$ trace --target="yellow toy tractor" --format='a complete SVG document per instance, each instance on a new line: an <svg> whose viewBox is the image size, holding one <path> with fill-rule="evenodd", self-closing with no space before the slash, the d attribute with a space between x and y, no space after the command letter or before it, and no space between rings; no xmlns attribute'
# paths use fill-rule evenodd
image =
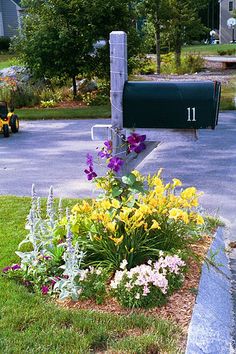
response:
<svg viewBox="0 0 236 354"><path fill-rule="evenodd" d="M9 137L10 133L10 127L12 133L17 133L19 130L19 120L18 116L14 113L14 109L12 108L8 109L7 103L3 101L0 101L0 132L1 130L4 136L5 137Z"/></svg>

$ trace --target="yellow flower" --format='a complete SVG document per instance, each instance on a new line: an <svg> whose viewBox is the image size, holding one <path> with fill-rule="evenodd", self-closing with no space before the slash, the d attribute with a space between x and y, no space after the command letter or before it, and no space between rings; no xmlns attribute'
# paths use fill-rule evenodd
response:
<svg viewBox="0 0 236 354"><path fill-rule="evenodd" d="M130 217L130 213L132 212L132 209L127 207L123 207L118 217L120 220L121 221L126 222L124 223L128 222Z"/></svg>
<svg viewBox="0 0 236 354"><path fill-rule="evenodd" d="M175 187L182 186L182 182L178 179L175 178L171 181L173 181L173 187Z"/></svg>
<svg viewBox="0 0 236 354"><path fill-rule="evenodd" d="M187 188L183 191L181 193L181 197L184 199L189 199L187 200L194 198L192 197L196 196L196 188L194 187L190 187L188 188Z"/></svg>
<svg viewBox="0 0 236 354"><path fill-rule="evenodd" d="M188 215L185 211L181 211L183 210L176 208L174 208L170 210L169 214L169 218L176 220L180 219L181 220L185 223L189 223L189 219Z"/></svg>
<svg viewBox="0 0 236 354"><path fill-rule="evenodd" d="M113 208L114 207L116 209L118 209L120 206L120 202L118 200L114 199L113 199L111 204Z"/></svg>
<svg viewBox="0 0 236 354"><path fill-rule="evenodd" d="M156 220L153 219L152 222L152 226L151 224L150 230L153 229L160 229L161 228L159 224Z"/></svg>
<svg viewBox="0 0 236 354"><path fill-rule="evenodd" d="M202 216L201 215L197 215L196 221L198 225L200 225L204 224L204 220Z"/></svg>
<svg viewBox="0 0 236 354"><path fill-rule="evenodd" d="M121 237L117 238L110 236L108 237L116 244L114 245L118 246L122 243L124 236L122 235Z"/></svg>
<svg viewBox="0 0 236 354"><path fill-rule="evenodd" d="M94 235L93 238L98 241L101 241L102 240L102 236Z"/></svg>
<svg viewBox="0 0 236 354"><path fill-rule="evenodd" d="M115 222L108 222L105 226L107 230L113 233L116 231L116 226Z"/></svg>
<svg viewBox="0 0 236 354"><path fill-rule="evenodd" d="M109 210L111 208L111 204L109 200L105 199L100 202L100 207L105 210Z"/></svg>

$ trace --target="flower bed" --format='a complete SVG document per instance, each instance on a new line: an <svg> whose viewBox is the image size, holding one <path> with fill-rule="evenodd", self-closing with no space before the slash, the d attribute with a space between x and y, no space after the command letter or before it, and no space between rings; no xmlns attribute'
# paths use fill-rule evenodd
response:
<svg viewBox="0 0 236 354"><path fill-rule="evenodd" d="M104 147L98 153L99 157L106 160L108 171L105 177L98 177L94 169L94 162L92 156L88 155L85 172L89 180L94 180L97 186L104 190L98 198L77 204L70 210L63 211L62 200L57 207L53 197L53 188L49 192L46 214L42 210L40 200L32 187L32 205L27 220L28 235L21 243L16 253L21 259L20 263L3 269L4 274L17 279L32 291L39 292L44 296L55 296L62 300L67 299L78 300L90 299L100 304L110 298L115 298L121 306L129 308L148 308L163 306L175 291L182 287L191 259L196 256L192 245L200 241L205 230L204 215L201 215L198 200L201 194L193 187L183 189L181 181L175 178L169 183L165 183L161 177L161 169L153 176L143 176L136 170L124 176L118 174L124 163L120 157L112 155L112 142L105 142ZM127 152L136 154L145 149L145 137L134 133L127 140Z"/></svg>

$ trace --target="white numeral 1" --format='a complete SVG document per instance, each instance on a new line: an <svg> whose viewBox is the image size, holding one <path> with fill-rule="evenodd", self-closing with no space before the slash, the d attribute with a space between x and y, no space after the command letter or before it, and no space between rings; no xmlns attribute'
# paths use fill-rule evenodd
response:
<svg viewBox="0 0 236 354"><path fill-rule="evenodd" d="M191 122L195 122L196 120L196 111L195 107L189 107L187 108L188 114L188 120L186 121ZM192 111L192 120L191 117L191 109Z"/></svg>

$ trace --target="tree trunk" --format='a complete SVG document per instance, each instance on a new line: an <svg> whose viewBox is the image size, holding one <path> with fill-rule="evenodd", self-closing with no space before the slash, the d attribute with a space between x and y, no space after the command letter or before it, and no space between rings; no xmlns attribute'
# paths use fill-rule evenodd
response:
<svg viewBox="0 0 236 354"><path fill-rule="evenodd" d="M180 68L181 64L181 46L182 48L181 39L181 35L180 33L176 33L175 50L175 64L177 71Z"/></svg>
<svg viewBox="0 0 236 354"><path fill-rule="evenodd" d="M73 83L73 98L75 99L77 95L77 91L76 78L75 76L72 77Z"/></svg>
<svg viewBox="0 0 236 354"><path fill-rule="evenodd" d="M160 41L160 26L158 26L160 25L156 26L156 31L155 35L156 39L156 60L157 70L157 74L160 74L161 70L161 58Z"/></svg>

